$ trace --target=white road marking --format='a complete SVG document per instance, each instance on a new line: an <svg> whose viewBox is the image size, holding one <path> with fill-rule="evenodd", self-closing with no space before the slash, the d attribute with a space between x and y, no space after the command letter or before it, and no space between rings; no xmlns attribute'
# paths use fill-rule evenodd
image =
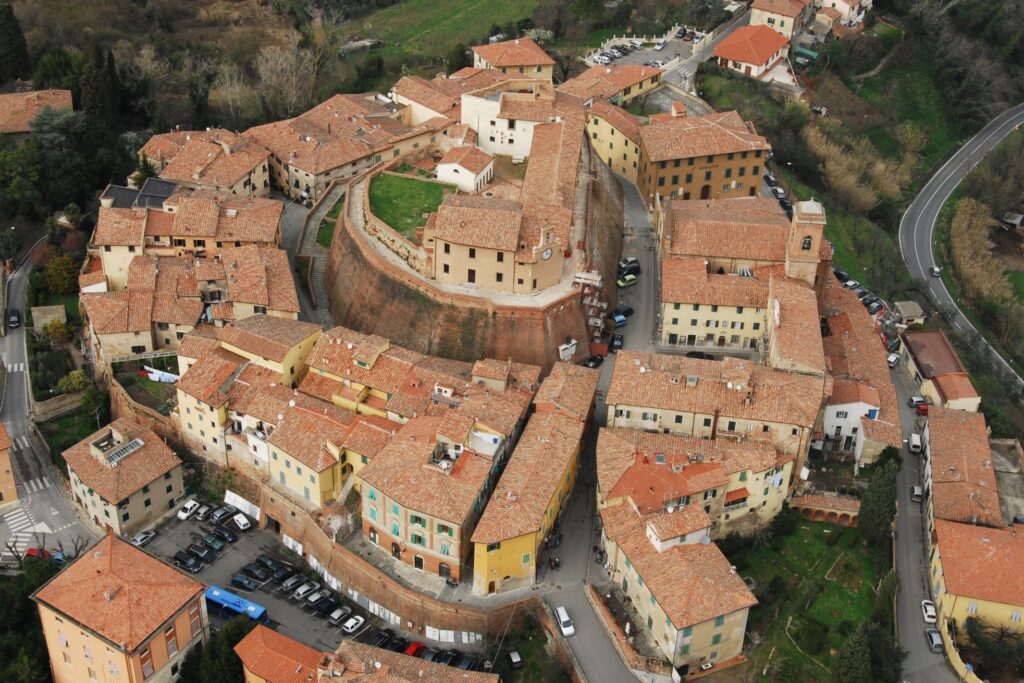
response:
<svg viewBox="0 0 1024 683"><path fill-rule="evenodd" d="M24 363L13 363L8 365L7 363L6 368L9 373L18 372L23 372L25 368L24 367Z"/></svg>

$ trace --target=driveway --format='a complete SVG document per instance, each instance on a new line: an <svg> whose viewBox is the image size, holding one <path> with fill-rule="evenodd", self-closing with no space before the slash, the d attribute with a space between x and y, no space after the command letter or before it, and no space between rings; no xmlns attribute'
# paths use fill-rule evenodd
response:
<svg viewBox="0 0 1024 683"><path fill-rule="evenodd" d="M960 332L978 332L963 313L946 287L942 278L931 277L927 270L935 264L933 253L935 223L945 203L966 175L996 146L1008 135L1024 123L1024 104L1020 104L1000 114L968 141L947 161L938 170L924 186L904 214L900 224L899 237L901 254L911 275L941 309L950 311L950 324ZM1014 379L1019 390L1024 390L1024 381L1000 355L979 335L979 343L993 358L1005 375Z"/></svg>

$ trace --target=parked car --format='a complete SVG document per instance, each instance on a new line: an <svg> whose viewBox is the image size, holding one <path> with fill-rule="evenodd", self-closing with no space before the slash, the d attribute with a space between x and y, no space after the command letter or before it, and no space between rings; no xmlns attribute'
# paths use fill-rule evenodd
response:
<svg viewBox="0 0 1024 683"><path fill-rule="evenodd" d="M203 566L201 562L191 555L184 551L177 551L174 556L173 561L174 565L191 573L197 573L201 570Z"/></svg>
<svg viewBox="0 0 1024 683"><path fill-rule="evenodd" d="M634 313L634 309L630 306L620 306L614 310L611 315L620 315L624 317L631 317Z"/></svg>
<svg viewBox="0 0 1024 683"><path fill-rule="evenodd" d="M619 288L625 288L633 286L637 284L638 280L637 276L631 274L627 274L619 278L616 283Z"/></svg>
<svg viewBox="0 0 1024 683"><path fill-rule="evenodd" d="M684 39L688 32L686 28L681 28L676 32L675 37L678 39Z"/></svg>
<svg viewBox="0 0 1024 683"><path fill-rule="evenodd" d="M187 520L193 516L200 506L198 502L194 500L189 500L180 508L177 514L177 518L182 521Z"/></svg>
<svg viewBox="0 0 1024 683"><path fill-rule="evenodd" d="M329 591L325 589L321 589L309 594L305 599L306 605L315 607L317 605L330 597Z"/></svg>
<svg viewBox="0 0 1024 683"><path fill-rule="evenodd" d="M629 43L635 50L640 49L644 46L644 41L637 39L630 39Z"/></svg>
<svg viewBox="0 0 1024 683"><path fill-rule="evenodd" d="M593 57L592 61L600 65L607 65L611 63L611 59L600 54Z"/></svg>
<svg viewBox="0 0 1024 683"><path fill-rule="evenodd" d="M793 209L793 205L791 201L787 198L782 198L778 200L781 207L787 214L791 213Z"/></svg>
<svg viewBox="0 0 1024 683"><path fill-rule="evenodd" d="M941 268L937 266L933 266L929 268L929 270L930 274L934 277L940 277L941 275Z"/></svg>
<svg viewBox="0 0 1024 683"><path fill-rule="evenodd" d="M296 573L281 582L281 589L286 592L292 592L306 581L306 577L300 573Z"/></svg>
<svg viewBox="0 0 1024 683"><path fill-rule="evenodd" d="M136 533L130 540L131 544L140 547L144 546L150 542L157 534L157 532L153 530L146 530Z"/></svg>
<svg viewBox="0 0 1024 683"><path fill-rule="evenodd" d="M921 396L910 396L907 402L909 407L915 407L919 405L926 404L929 402L925 397Z"/></svg>
<svg viewBox="0 0 1024 683"><path fill-rule="evenodd" d="M870 293L865 287L859 286L853 290L858 297L859 300L866 296Z"/></svg>
<svg viewBox="0 0 1024 683"><path fill-rule="evenodd" d="M245 591L252 592L256 590L258 586L254 580L241 574L234 574L231 579L231 585L236 588L239 588Z"/></svg>
<svg viewBox="0 0 1024 683"><path fill-rule="evenodd" d="M568 614L566 608L562 606L555 607L555 616L559 626L559 628L563 636L568 637L574 635L575 631L573 623Z"/></svg>
<svg viewBox="0 0 1024 683"><path fill-rule="evenodd" d="M8 313L8 326L12 328L18 328L21 324L21 312L17 309L11 309Z"/></svg>
<svg viewBox="0 0 1024 683"><path fill-rule="evenodd" d="M229 518L238 512L237 508L230 505L226 505L219 508L212 513L210 517L210 522L214 524L219 524L223 521Z"/></svg>
<svg viewBox="0 0 1024 683"><path fill-rule="evenodd" d="M778 180L773 172L766 172L763 177L765 184L771 187L778 187Z"/></svg>
<svg viewBox="0 0 1024 683"><path fill-rule="evenodd" d="M687 352L686 355L687 358L691 358L707 360L713 360L716 358L712 355L704 352L694 351L692 352Z"/></svg>
<svg viewBox="0 0 1024 683"><path fill-rule="evenodd" d="M939 653L943 652L943 645L941 635L936 629L930 628L924 630L929 649L933 652Z"/></svg>
<svg viewBox="0 0 1024 683"><path fill-rule="evenodd" d="M782 187L775 186L770 189L772 196L779 200L783 199L787 197L786 191Z"/></svg>
<svg viewBox="0 0 1024 683"><path fill-rule="evenodd" d="M610 52L613 56L617 57L621 57L624 56L624 53L616 47L612 47L607 51Z"/></svg>
<svg viewBox="0 0 1024 683"><path fill-rule="evenodd" d="M612 315L614 316L609 316L612 322L615 329L619 329L623 328L627 326L627 321L625 317L620 315Z"/></svg>
<svg viewBox="0 0 1024 683"><path fill-rule="evenodd" d="M297 574L297 570L289 566L283 566L273 573L272 579L275 583L280 585L290 578Z"/></svg>
<svg viewBox="0 0 1024 683"><path fill-rule="evenodd" d="M870 306L870 305L879 301L878 297L874 296L873 294L869 294L869 295L861 299L861 303L866 307Z"/></svg>
<svg viewBox="0 0 1024 683"><path fill-rule="evenodd" d="M683 41L687 42L691 42L694 38L694 34L691 32L685 32L681 37Z"/></svg>
<svg viewBox="0 0 1024 683"><path fill-rule="evenodd" d="M620 272L624 271L628 268L632 267L636 267L638 269L637 272L639 272L639 263L637 257L627 257L620 260L617 265L618 269Z"/></svg>
<svg viewBox="0 0 1024 683"><path fill-rule="evenodd" d="M431 647L427 647L422 650L419 657L425 661L432 662L437 661L441 653L439 650Z"/></svg>
<svg viewBox="0 0 1024 683"><path fill-rule="evenodd" d="M333 610L328 618L328 622L333 626L337 626L347 619L352 613L352 608L345 606L339 606Z"/></svg>
<svg viewBox="0 0 1024 683"><path fill-rule="evenodd" d="M262 554L254 561L258 564L264 567L272 573L276 574L281 568L285 567L285 565L265 554Z"/></svg>
<svg viewBox="0 0 1024 683"><path fill-rule="evenodd" d="M219 525L213 528L213 534L222 540L228 543L233 543L237 541L237 536L226 527Z"/></svg>
<svg viewBox="0 0 1024 683"><path fill-rule="evenodd" d="M641 272L641 268L639 262L632 260L624 265L620 262L617 275L620 277L627 275L639 275Z"/></svg>
<svg viewBox="0 0 1024 683"><path fill-rule="evenodd" d="M358 615L354 615L344 622L341 628L344 633L349 634L355 633L363 624L365 621L364 617Z"/></svg>
<svg viewBox="0 0 1024 683"><path fill-rule="evenodd" d="M658 68L663 68L667 65L666 64L663 60L653 60L652 65L653 67Z"/></svg>
<svg viewBox="0 0 1024 683"><path fill-rule="evenodd" d="M401 636L397 636L392 638L388 644L386 649L396 652L400 652L403 653L409 646L409 640Z"/></svg>
<svg viewBox="0 0 1024 683"><path fill-rule="evenodd" d="M320 601L315 607L315 611L319 617L326 617L334 611L339 606L340 602L335 598L330 596Z"/></svg>
<svg viewBox="0 0 1024 683"><path fill-rule="evenodd" d="M216 536L212 534L201 536L200 542L213 550L219 552L223 550L225 546L224 542Z"/></svg>
<svg viewBox="0 0 1024 683"><path fill-rule="evenodd" d="M52 559L52 554L43 548L31 547L26 549L23 557L26 558Z"/></svg>
<svg viewBox="0 0 1024 683"><path fill-rule="evenodd" d="M849 280L849 276L844 271L834 268L832 269L833 273L837 280L841 283L845 282Z"/></svg>
<svg viewBox="0 0 1024 683"><path fill-rule="evenodd" d="M875 301L875 302L869 305L867 309L869 313L873 315L878 312L883 308L883 304L879 301Z"/></svg>
<svg viewBox="0 0 1024 683"><path fill-rule="evenodd" d="M664 40L659 40L655 43L654 48L654 50L659 51L663 50L664 49L666 45L666 41Z"/></svg>
<svg viewBox="0 0 1024 683"><path fill-rule="evenodd" d="M233 515L232 520L237 528L241 531L246 531L251 529L251 523L245 515L241 513Z"/></svg>
<svg viewBox="0 0 1024 683"><path fill-rule="evenodd" d="M922 502L924 495L922 486L913 485L915 486L911 486L911 501L917 503ZM934 605L928 601L922 601L922 608L924 609L925 603L932 605L932 611L933 613L931 622L927 623L934 623L935 620L934 615ZM925 620L928 621L927 612L925 610Z"/></svg>
<svg viewBox="0 0 1024 683"><path fill-rule="evenodd" d="M855 280L851 279L846 281L843 285L844 288L850 289L854 289L859 287L859 282Z"/></svg>
<svg viewBox="0 0 1024 683"><path fill-rule="evenodd" d="M919 416L928 416L928 404L926 403L924 404L920 404L916 406L916 414Z"/></svg>
<svg viewBox="0 0 1024 683"><path fill-rule="evenodd" d="M920 435L916 433L912 433L909 437L908 444L909 451L912 453L920 453L923 449L922 440Z"/></svg>
<svg viewBox="0 0 1024 683"><path fill-rule="evenodd" d="M213 511L213 506L206 504L201 504L198 510L196 511L195 516L198 521L205 521Z"/></svg>
<svg viewBox="0 0 1024 683"><path fill-rule="evenodd" d="M309 581L304 583L297 589L293 592L292 597L293 599L300 600L304 599L311 593L319 589L321 585L317 582L313 581Z"/></svg>
<svg viewBox="0 0 1024 683"><path fill-rule="evenodd" d="M887 360L889 367L895 367L899 364L900 360L900 355L893 353L888 355Z"/></svg>
<svg viewBox="0 0 1024 683"><path fill-rule="evenodd" d="M418 657L425 648L425 645L421 642L415 641L410 643L404 651L404 654L414 657Z"/></svg>
<svg viewBox="0 0 1024 683"><path fill-rule="evenodd" d="M454 666L460 670L474 670L479 666L479 661L477 657L469 653L462 653Z"/></svg>
<svg viewBox="0 0 1024 683"><path fill-rule="evenodd" d="M597 368L601 366L604 362L604 358L597 355L593 355L583 362L583 365L590 368Z"/></svg>
<svg viewBox="0 0 1024 683"><path fill-rule="evenodd" d="M272 575L268 569L255 563L251 563L242 568L242 573L262 583L270 579Z"/></svg>
<svg viewBox="0 0 1024 683"><path fill-rule="evenodd" d="M456 650L448 650L441 653L439 657L434 661L447 666L452 666L459 657L460 656L460 652Z"/></svg>
<svg viewBox="0 0 1024 683"><path fill-rule="evenodd" d="M624 338L621 333L617 333L612 336L610 347L611 352L614 353L619 349L623 348Z"/></svg>
<svg viewBox="0 0 1024 683"><path fill-rule="evenodd" d="M395 635L390 629L384 629L370 634L364 642L373 647L377 647L383 649L388 649L388 647L394 639Z"/></svg>
<svg viewBox="0 0 1024 683"><path fill-rule="evenodd" d="M213 550L199 543L192 543L187 549L189 553L198 559L208 564L212 563L216 559L216 555Z"/></svg>

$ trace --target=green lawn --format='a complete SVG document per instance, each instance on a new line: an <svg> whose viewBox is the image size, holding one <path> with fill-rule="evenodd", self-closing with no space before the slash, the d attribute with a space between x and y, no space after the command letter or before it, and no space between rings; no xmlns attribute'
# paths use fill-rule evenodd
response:
<svg viewBox="0 0 1024 683"><path fill-rule="evenodd" d="M1015 295L1022 301L1024 301L1024 272L1013 272L1008 273L1008 277L1014 289Z"/></svg>
<svg viewBox="0 0 1024 683"><path fill-rule="evenodd" d="M388 55L406 55L432 58L442 55L459 42L469 45L486 38L491 26L517 21L528 16L541 0L506 0L499 2L491 0L407 0L396 5L378 11L349 23L346 27L349 32L382 40L386 44L378 52Z"/></svg>
<svg viewBox="0 0 1024 683"><path fill-rule="evenodd" d="M53 305L64 305L68 322L79 324L81 323L81 318L79 310L79 293L69 294L54 294L46 293L44 305L50 306Z"/></svg>
<svg viewBox="0 0 1024 683"><path fill-rule="evenodd" d="M382 174L374 177L370 189L370 197L371 209L375 215L411 241L415 241L416 228L423 226L425 222L424 214L435 211L440 204L445 193L450 192L453 188L441 184L422 181L407 177Z"/></svg>
<svg viewBox="0 0 1024 683"><path fill-rule="evenodd" d="M322 246L330 248L333 239L333 235L336 227L336 221L325 218L318 227L316 238L316 242Z"/></svg>
<svg viewBox="0 0 1024 683"><path fill-rule="evenodd" d="M502 643L501 653L495 663L494 672L500 675L504 683L567 683L571 680L567 673L555 662L546 650L546 640L541 629L531 617L527 622L532 625L530 629L511 633ZM518 651L523 660L523 667L517 670L509 669L506 653L510 650Z"/></svg>
<svg viewBox="0 0 1024 683"><path fill-rule="evenodd" d="M750 671L761 671L770 658L775 662L784 657L791 660L799 670L801 681L831 681L831 675L826 668L830 665L830 649L841 647L852 628L871 615L875 594L876 574L863 550L861 538L856 530L801 520L795 533L784 538L780 548L774 544L763 550L746 549L730 557L743 576L755 579L760 605L752 609L749 628L758 632L763 641L752 651ZM813 656L801 651L790 638L800 642L800 634L806 630L825 631L823 649ZM773 602L766 602L764 592L774 578L780 589Z"/></svg>
<svg viewBox="0 0 1024 683"><path fill-rule="evenodd" d="M98 430L94 417L77 412L45 422L39 423L38 426L51 451L51 457L56 467L63 475L67 477L66 464L62 452L86 437Z"/></svg>

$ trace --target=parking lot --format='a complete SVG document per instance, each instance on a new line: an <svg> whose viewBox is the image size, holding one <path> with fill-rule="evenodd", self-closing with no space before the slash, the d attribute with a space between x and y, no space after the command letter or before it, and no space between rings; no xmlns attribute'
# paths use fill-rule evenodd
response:
<svg viewBox="0 0 1024 683"><path fill-rule="evenodd" d="M347 616L337 625L331 625L326 616L319 615L306 599L294 599L293 594L296 587L307 581L300 581L286 590L271 578L256 581L255 589L251 591L232 585L232 577L264 555L282 564L298 569L302 565L297 556L281 544L273 534L257 528L254 522L250 530L242 532L232 520L221 523L236 535L237 541L224 543L219 551L212 552L210 562L202 562L202 568L191 575L208 586L215 585L233 592L266 608L270 624L275 630L320 650L334 651L343 639L352 638L368 644L404 650L410 641L389 629L384 629L378 619L344 597L324 586L328 598L332 598L365 621L351 634L343 633L342 627ZM204 545L203 538L212 535L214 526L210 521L200 521L194 517L183 521L174 516L157 530L157 535L145 546L145 550L170 564L174 564L176 554L194 544ZM210 616L212 625L220 625L226 619L211 609ZM306 568L306 580L323 584L323 580ZM425 643L439 650L451 650L442 644Z"/></svg>
<svg viewBox="0 0 1024 683"><path fill-rule="evenodd" d="M690 57L693 52L695 45L694 41L688 41L673 37L664 44L664 48L657 51L653 43L648 44L641 48L631 51L623 56L614 59L611 63L615 65L630 64L646 64L658 61L666 63L677 57L684 59ZM613 45L621 45L628 42L628 38L612 42ZM697 51L701 49L702 41L696 43ZM597 52L590 56L596 56Z"/></svg>

